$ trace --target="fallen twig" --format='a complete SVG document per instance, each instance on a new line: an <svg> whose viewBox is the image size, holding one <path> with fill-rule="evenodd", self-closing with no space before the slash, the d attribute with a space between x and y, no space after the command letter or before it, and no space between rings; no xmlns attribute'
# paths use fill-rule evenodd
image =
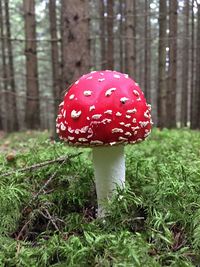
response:
<svg viewBox="0 0 200 267"><path fill-rule="evenodd" d="M37 199L38 197L44 190L56 175L61 167L68 161L73 158L76 157L78 157L81 153L82 155L82 152L78 152L80 153L70 155L62 159L62 161L60 161L61 163L57 169L56 170L45 183L33 197L30 201L28 205L25 208L25 209L32 204L32 201Z"/></svg>
<svg viewBox="0 0 200 267"><path fill-rule="evenodd" d="M56 220L57 219L53 218L53 215L52 217L47 209L44 209L45 213L46 211L46 216L41 210L40 214L47 219L50 220L56 230L59 231L59 228L55 222Z"/></svg>
<svg viewBox="0 0 200 267"><path fill-rule="evenodd" d="M27 222L26 220L26 222L21 229L16 238L16 240L19 240L21 237L23 233L30 223L31 223L32 219L31 217Z"/></svg>
<svg viewBox="0 0 200 267"><path fill-rule="evenodd" d="M79 153L70 155L66 157L59 160L59 158L56 162L62 162L56 170L45 183L39 190L32 198L23 210L22 213L29 207L33 205L33 201L35 201L38 197L44 190L52 180L57 174L59 170L66 162L75 157L76 157L83 153L81 152ZM19 232L17 236L16 240L19 240L21 237L26 228L28 227L32 220L32 218L29 219L29 220L25 222L25 223ZM45 209L45 211L47 214L48 218L52 223L56 229L57 230L59 231L59 229L52 218L47 209ZM49 163L47 164L53 163L51 162L55 163L55 159L47 162ZM42 165L44 166L48 165L46 164L47 165ZM47 163L46 161L45 163ZM39 165L38 163L37 165Z"/></svg>
<svg viewBox="0 0 200 267"><path fill-rule="evenodd" d="M5 172L0 174L0 177L4 177L9 176L16 173L17 172L22 172L31 171L36 169L41 168L48 165L56 163L60 163L61 161L61 163L69 159L79 156L82 152L80 152L80 153L64 157L61 157L57 159L46 161L36 164L23 168L18 169L14 171Z"/></svg>

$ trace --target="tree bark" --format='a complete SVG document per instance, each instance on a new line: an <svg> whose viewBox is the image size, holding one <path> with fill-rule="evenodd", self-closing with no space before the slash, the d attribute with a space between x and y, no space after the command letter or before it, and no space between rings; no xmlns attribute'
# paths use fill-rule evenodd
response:
<svg viewBox="0 0 200 267"><path fill-rule="evenodd" d="M158 118L158 127L162 128L165 126L166 118L166 21L167 23L166 18L167 9L166 0L159 0L159 45L158 58L158 90L157 106Z"/></svg>
<svg viewBox="0 0 200 267"><path fill-rule="evenodd" d="M1 115L0 113L0 131L4 130L3 129L3 121L2 112L0 108ZM1 92L1 84L0 86L0 94ZM2 105L1 102L0 100L0 105Z"/></svg>
<svg viewBox="0 0 200 267"><path fill-rule="evenodd" d="M184 34L183 47L182 52L183 50L182 57L182 62L184 62L187 64L182 64L182 85L181 104L181 126L183 127L187 126L188 116L188 74L189 67L188 69L189 59L189 2L190 1L186 0L184 2L184 13L183 11L184 17Z"/></svg>
<svg viewBox="0 0 200 267"><path fill-rule="evenodd" d="M26 81L27 91L26 106L26 110L25 119L26 127L30 129L37 129L40 125L40 118L39 92L38 77L37 54L37 49L35 40L36 38L36 30L35 7L35 0L24 0L23 2L25 22L25 29L26 45L25 49L26 63Z"/></svg>
<svg viewBox="0 0 200 267"><path fill-rule="evenodd" d="M192 128L195 129L200 129L200 4L197 4L198 11L197 14L197 28L196 47L196 70L195 81L194 100L194 104L193 102L194 108L194 121L192 125Z"/></svg>
<svg viewBox="0 0 200 267"><path fill-rule="evenodd" d="M106 55L106 38L105 34L106 30L105 25L106 20L105 19L105 4L103 0L99 0L99 6L100 22L100 36L101 52L101 66L102 70L105 70L106 68L106 62L107 64Z"/></svg>
<svg viewBox="0 0 200 267"><path fill-rule="evenodd" d="M53 40L58 40L57 32L57 28L56 9L56 1L54 0L49 0L49 16L50 26L51 44L51 53L52 73L53 87L54 107L54 118L56 119L59 103L61 102L61 98L62 88L60 77L59 52L58 43L58 42ZM56 135L55 127L54 126L53 133L54 138Z"/></svg>
<svg viewBox="0 0 200 267"><path fill-rule="evenodd" d="M194 0L192 0L191 9L191 93L190 110L190 124L191 128L193 128L194 120L194 111L195 113L193 102L194 104L194 34L195 36L194 31Z"/></svg>
<svg viewBox="0 0 200 267"><path fill-rule="evenodd" d="M176 93L177 71L177 14L178 4L177 0L171 0L169 3L169 58L168 79L168 83L166 103L167 112L166 125L169 128L175 128L176 126ZM188 64L183 64L186 65Z"/></svg>
<svg viewBox="0 0 200 267"><path fill-rule="evenodd" d="M145 66L144 79L144 92L148 103L152 102L151 101L151 42L150 38L151 36L150 17L150 4L149 0L145 0L145 51L144 62Z"/></svg>
<svg viewBox="0 0 200 267"><path fill-rule="evenodd" d="M200 4L198 4L198 20L197 37L197 56L196 61L197 59L196 66L196 81L197 95L197 110L198 112L197 117L197 121L198 129L200 129Z"/></svg>
<svg viewBox="0 0 200 267"><path fill-rule="evenodd" d="M119 45L120 61L120 71L122 72L126 71L124 69L124 54L123 56L124 50L123 33L124 31L124 25L123 21L124 17L124 9L123 4L124 6L124 1L122 0L120 0L119 7L120 20L119 25Z"/></svg>
<svg viewBox="0 0 200 267"><path fill-rule="evenodd" d="M194 8L194 4L195 0L192 0L191 11L191 94L190 113L190 118L191 128L194 129L197 127L196 124L196 100L195 79L195 72L194 74L195 68L194 69L195 63L195 21Z"/></svg>
<svg viewBox="0 0 200 267"><path fill-rule="evenodd" d="M20 128L19 127L17 113L17 101L16 96L15 77L14 70L13 55L12 50L13 52L11 38L10 23L9 4L9 0L5 0L4 2L5 8L5 17L6 29L8 57L8 79L11 93L9 95L9 100L10 106L9 111L10 121L10 125L8 125L9 132L16 131Z"/></svg>
<svg viewBox="0 0 200 267"><path fill-rule="evenodd" d="M5 39L6 37L4 31L5 33L4 22L4 16L3 12L2 1L0 0L0 28L1 44L2 63L2 76L3 80L2 87L3 91L1 99L2 109L2 126L4 131L8 132L8 127L9 123L7 113L9 109L8 87L7 73L6 54L6 46Z"/></svg>
<svg viewBox="0 0 200 267"><path fill-rule="evenodd" d="M80 77L80 76L89 71L90 64L89 35L89 13L88 0L83 1L81 0L62 0L61 13L62 11L62 45L63 67L63 77L67 88L70 84Z"/></svg>
<svg viewBox="0 0 200 267"><path fill-rule="evenodd" d="M125 23L125 33L126 37L125 44L125 69L128 74L133 78L135 77L135 65L134 42L134 15L133 17L134 11L134 1L132 0L126 0L125 5L126 20Z"/></svg>
<svg viewBox="0 0 200 267"><path fill-rule="evenodd" d="M111 70L115 69L114 68L114 35L113 31L114 17L113 11L114 7L114 1L112 0L108 0L110 1L107 1L107 36L107 68Z"/></svg>

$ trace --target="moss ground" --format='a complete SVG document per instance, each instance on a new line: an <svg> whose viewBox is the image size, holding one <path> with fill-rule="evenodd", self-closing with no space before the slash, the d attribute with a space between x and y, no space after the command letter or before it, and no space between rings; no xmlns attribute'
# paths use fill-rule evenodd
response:
<svg viewBox="0 0 200 267"><path fill-rule="evenodd" d="M109 214L105 219L99 219L95 218L96 200L90 149L76 149L70 148L59 142L55 143L49 140L47 132L28 132L11 134L0 138L0 266L25 266L29 267L58 266L109 266L147 267L172 266L182 267L189 266L200 266L200 132L188 130L166 130L160 131L155 129L148 140L140 144L126 147L127 184L124 191L119 190L108 205ZM21 172L20 169L29 166L64 156L76 154L82 151L82 155L69 159L65 164L53 163L46 166ZM52 178L46 187L42 186ZM6 175L10 171L14 172Z"/></svg>

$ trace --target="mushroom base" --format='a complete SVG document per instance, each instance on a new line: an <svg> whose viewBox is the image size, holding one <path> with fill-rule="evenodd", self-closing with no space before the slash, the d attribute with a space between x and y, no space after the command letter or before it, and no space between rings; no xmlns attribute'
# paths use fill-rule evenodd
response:
<svg viewBox="0 0 200 267"><path fill-rule="evenodd" d="M95 178L96 188L98 203L98 217L103 217L105 214L104 204L108 198L112 196L114 190L118 187L123 188L125 184L125 165L124 148L123 144L118 146L108 147L99 147L93 148L93 158Z"/></svg>

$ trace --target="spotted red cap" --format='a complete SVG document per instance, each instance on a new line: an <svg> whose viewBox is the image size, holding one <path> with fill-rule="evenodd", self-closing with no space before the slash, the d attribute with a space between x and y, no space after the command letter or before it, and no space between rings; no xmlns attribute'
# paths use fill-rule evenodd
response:
<svg viewBox="0 0 200 267"><path fill-rule="evenodd" d="M111 145L115 145L123 143L134 143L142 141L150 134L152 121L150 112L151 108L147 103L141 90L137 83L126 74L114 71L107 70L105 71L92 71L91 73L84 75L72 85L67 93L65 94L64 101L60 104L56 127L59 137L70 144L84 146Z"/></svg>

